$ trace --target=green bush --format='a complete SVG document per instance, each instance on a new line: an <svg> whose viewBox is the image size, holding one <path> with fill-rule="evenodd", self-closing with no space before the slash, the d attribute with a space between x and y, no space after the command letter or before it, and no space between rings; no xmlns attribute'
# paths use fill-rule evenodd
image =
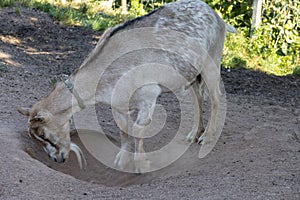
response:
<svg viewBox="0 0 300 200"><path fill-rule="evenodd" d="M239 35L229 35L227 39L223 60L223 65L226 67L237 67L238 60L244 60L240 63L245 66L239 66L263 71L279 75L292 74L295 67L300 65L300 29L299 25L300 17L300 5L299 1L281 0L265 0L263 4L262 17L262 24L253 33L252 37L250 39L250 35L252 12L252 5L253 1L231 0L215 0L207 2L219 13L222 13L222 17L229 23L239 29Z"/></svg>
<svg viewBox="0 0 300 200"><path fill-rule="evenodd" d="M208 3L226 22L236 27L250 27L251 25L252 10L252 6L253 0L204 0L204 2Z"/></svg>
<svg viewBox="0 0 300 200"><path fill-rule="evenodd" d="M294 76L300 78L300 66L298 66L294 68L293 73Z"/></svg>

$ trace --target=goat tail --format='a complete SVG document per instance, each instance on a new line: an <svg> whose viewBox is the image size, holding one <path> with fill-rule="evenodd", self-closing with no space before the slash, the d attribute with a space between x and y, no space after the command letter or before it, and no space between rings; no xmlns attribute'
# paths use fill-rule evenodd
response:
<svg viewBox="0 0 300 200"><path fill-rule="evenodd" d="M226 31L228 32L235 33L236 35L237 31L233 26L232 26L228 24L226 24Z"/></svg>

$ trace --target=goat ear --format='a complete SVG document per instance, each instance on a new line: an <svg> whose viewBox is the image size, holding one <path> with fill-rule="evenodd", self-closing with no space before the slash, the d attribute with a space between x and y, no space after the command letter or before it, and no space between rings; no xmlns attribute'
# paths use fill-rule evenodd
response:
<svg viewBox="0 0 300 200"><path fill-rule="evenodd" d="M25 116L29 116L29 112L30 108L18 107L18 109L17 109L19 113L25 115Z"/></svg>
<svg viewBox="0 0 300 200"><path fill-rule="evenodd" d="M37 115L30 119L29 122L32 123L38 122L41 123L47 123L45 122L49 121L50 117L51 117L51 113L47 111L41 111L37 113Z"/></svg>

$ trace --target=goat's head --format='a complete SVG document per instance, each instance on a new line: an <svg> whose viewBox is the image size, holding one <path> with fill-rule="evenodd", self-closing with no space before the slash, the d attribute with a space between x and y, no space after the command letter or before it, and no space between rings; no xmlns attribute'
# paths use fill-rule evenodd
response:
<svg viewBox="0 0 300 200"><path fill-rule="evenodd" d="M81 169L83 164L86 165L86 161L80 148L76 144L71 142L70 135L70 118L61 113L58 115L54 115L46 109L40 109L40 106L37 104L30 109L21 107L17 109L21 114L29 116L28 125L29 123L29 128L28 132L30 137L36 139L43 147L43 148L52 160L59 163L63 163L68 159L70 151L74 151L77 157Z"/></svg>

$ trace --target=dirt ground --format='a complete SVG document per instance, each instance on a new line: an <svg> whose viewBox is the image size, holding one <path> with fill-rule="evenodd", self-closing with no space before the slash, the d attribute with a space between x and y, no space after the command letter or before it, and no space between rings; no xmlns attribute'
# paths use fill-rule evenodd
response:
<svg viewBox="0 0 300 200"><path fill-rule="evenodd" d="M53 80L60 74L69 74L78 67L95 45L101 34L81 27L64 26L39 11L22 8L18 14L12 7L0 10L0 129L0 199L190 199L300 199L300 80L290 76L280 77L243 69L221 70L227 94L227 118L222 134L214 150L206 158L198 159L199 145L193 144L181 158L171 165L159 171L139 175L120 172L109 168L97 161L84 149L88 163L87 169L79 170L75 156L71 155L69 160L63 164L53 163L39 146L27 136L27 119L16 112L17 106L30 106L47 94L51 89ZM159 101L166 109L168 114L167 129L163 130L158 141L165 143L173 137L172 132L178 128L179 118L178 112L175 108L178 103L171 94L161 95ZM107 133L114 135L118 130L112 119L110 108L104 105L98 105L99 120ZM71 140L80 145L80 138L75 133Z"/></svg>

